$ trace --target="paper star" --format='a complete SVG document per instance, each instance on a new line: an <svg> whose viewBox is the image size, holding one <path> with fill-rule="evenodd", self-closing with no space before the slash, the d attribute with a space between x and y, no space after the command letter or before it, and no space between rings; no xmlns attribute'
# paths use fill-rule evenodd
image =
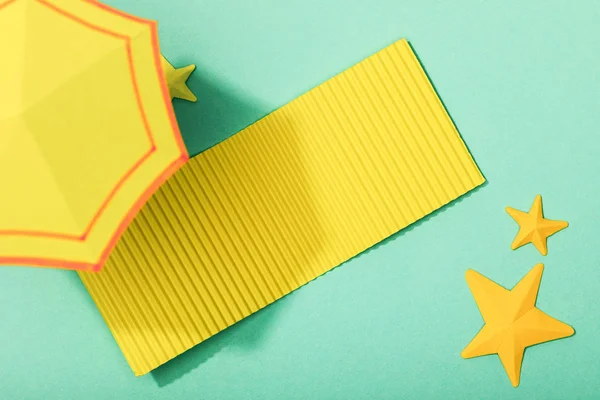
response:
<svg viewBox="0 0 600 400"><path fill-rule="evenodd" d="M197 98L187 86L186 82L191 74L196 68L194 64L192 64L182 68L175 69L163 55L162 58L162 65L169 90L171 99L178 98L192 102L196 102Z"/></svg>
<svg viewBox="0 0 600 400"><path fill-rule="evenodd" d="M547 238L557 232L567 227L569 222L563 221L545 219L543 216L541 195L537 195L529 212L527 213L515 209L511 207L506 207L507 213L521 226L510 248L514 250L528 243L532 243L543 256L547 255Z"/></svg>
<svg viewBox="0 0 600 400"><path fill-rule="evenodd" d="M485 323L483 327L474 338L461 353L463 358L471 358L479 356L494 354L498 355L513 386L518 386L520 378L521 366L525 348L537 344L570 336L575 332L572 327L549 316L535 307L536 299L543 270L543 264L537 264L530 271L512 290L508 290L473 270L467 270L466 279Z"/></svg>

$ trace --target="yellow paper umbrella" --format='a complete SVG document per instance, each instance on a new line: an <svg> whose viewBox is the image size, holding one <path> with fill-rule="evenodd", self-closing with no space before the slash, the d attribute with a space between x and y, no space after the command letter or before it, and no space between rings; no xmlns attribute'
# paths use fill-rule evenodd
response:
<svg viewBox="0 0 600 400"><path fill-rule="evenodd" d="M2 191L0 198L0 264L27 265L76 269L99 270L122 233L136 213L157 188L188 159L171 105L169 91L164 80L155 22L127 15L94 1L76 0L0 0L0 180Z"/></svg>

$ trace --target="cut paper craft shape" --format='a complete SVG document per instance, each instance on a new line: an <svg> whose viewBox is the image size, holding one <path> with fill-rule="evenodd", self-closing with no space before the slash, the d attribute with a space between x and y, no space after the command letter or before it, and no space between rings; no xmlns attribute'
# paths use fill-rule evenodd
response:
<svg viewBox="0 0 600 400"><path fill-rule="evenodd" d="M130 221L155 190L188 159L177 125L162 72L156 27L156 23L130 16L93 1L53 0L0 0L0 135L0 165L3 194L0 198L0 264L99 270Z"/></svg>
<svg viewBox="0 0 600 400"><path fill-rule="evenodd" d="M466 274L467 282L483 318L485 323L483 327L461 354L464 359L493 354L497 354L501 361L514 388L519 385L522 361L525 348L531 346L553 340L564 338L573 335L574 331L572 327L546 314L535 306L543 269L543 264L536 264L529 272L513 289L508 290L475 271L469 269Z"/></svg>
<svg viewBox="0 0 600 400"><path fill-rule="evenodd" d="M519 226L519 230L511 246L513 250L531 242L544 257L548 254L547 246L547 238L552 235L568 227L568 222L564 221L547 219L543 217L542 200L541 195L537 195L531 208L527 213L510 207L506 207L507 213L516 221Z"/></svg>
<svg viewBox="0 0 600 400"><path fill-rule="evenodd" d="M230 138L195 157L156 192L129 227L100 274L80 273L81 277L136 375L144 374L303 285L485 182L408 43L403 39L294 100Z"/></svg>
<svg viewBox="0 0 600 400"><path fill-rule="evenodd" d="M196 66L192 64L182 68L174 68L164 56L162 56L162 65L167 83L171 99L178 98L192 102L196 102L197 98L189 88L186 83L191 73L195 70Z"/></svg>

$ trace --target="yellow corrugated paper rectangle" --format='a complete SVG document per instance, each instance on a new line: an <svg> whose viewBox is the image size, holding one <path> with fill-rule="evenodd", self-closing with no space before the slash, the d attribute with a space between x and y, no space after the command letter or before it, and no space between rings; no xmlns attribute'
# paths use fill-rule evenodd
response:
<svg viewBox="0 0 600 400"><path fill-rule="evenodd" d="M220 144L193 158L151 198L124 234L101 273L79 273L136 375L144 374L263 307L271 303L479 185L485 181L407 42L402 39L293 101Z"/></svg>

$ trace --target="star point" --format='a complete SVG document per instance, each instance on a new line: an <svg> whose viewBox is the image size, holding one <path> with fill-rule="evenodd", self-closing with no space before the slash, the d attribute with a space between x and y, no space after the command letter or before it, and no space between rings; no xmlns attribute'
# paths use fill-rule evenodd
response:
<svg viewBox="0 0 600 400"><path fill-rule="evenodd" d="M544 267L543 264L536 264L510 291L473 270L468 270L466 275L467 281L484 321L484 325L474 338L461 353L462 358L470 358L487 355L497 354L513 386L519 386L521 368L524 352L527 347L553 340L559 339L573 335L574 331L572 327L546 314L535 306L538 291Z"/></svg>
<svg viewBox="0 0 600 400"><path fill-rule="evenodd" d="M196 67L192 64L181 68L174 68L172 64L162 55L162 65L171 99L178 98L192 102L196 102L197 98L189 88L186 83L189 77Z"/></svg>
<svg viewBox="0 0 600 400"><path fill-rule="evenodd" d="M514 250L528 243L532 243L540 253L544 256L548 254L547 243L547 238L565 228L569 226L567 221L545 219L543 215L542 196L538 194L535 198L532 206L528 212L524 212L510 207L506 207L506 211L515 221L519 226L519 230L510 247Z"/></svg>

